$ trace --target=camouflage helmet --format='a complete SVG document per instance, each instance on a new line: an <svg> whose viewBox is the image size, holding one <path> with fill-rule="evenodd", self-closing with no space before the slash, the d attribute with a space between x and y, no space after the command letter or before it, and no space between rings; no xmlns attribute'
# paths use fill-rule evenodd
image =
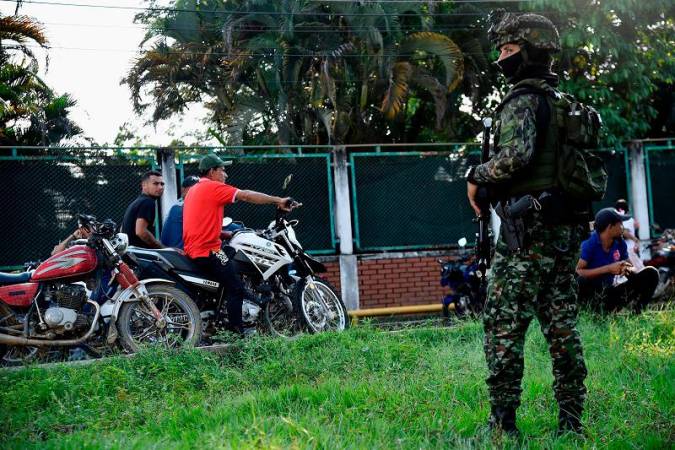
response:
<svg viewBox="0 0 675 450"><path fill-rule="evenodd" d="M503 45L507 43L521 43L525 42L534 48L554 52L561 51L559 34L557 29L551 21L545 17L537 14L527 13L519 14L507 12L501 8L490 13L490 27L488 31L488 37L498 50Z"/></svg>

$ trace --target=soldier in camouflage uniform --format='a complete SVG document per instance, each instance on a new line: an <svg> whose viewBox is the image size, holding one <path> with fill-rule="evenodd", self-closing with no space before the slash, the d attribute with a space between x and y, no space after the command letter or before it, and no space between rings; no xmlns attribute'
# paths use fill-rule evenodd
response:
<svg viewBox="0 0 675 450"><path fill-rule="evenodd" d="M576 287L574 273L578 248L583 236L583 227L572 223L549 223L544 209L530 212L527 222L526 245L518 251L510 251L501 238L497 245L488 285L488 296L484 314L485 341L484 346L489 372L487 381L491 406L490 428L517 435L516 410L519 406L524 365L524 339L531 320L536 317L549 346L555 380L553 386L559 409L559 431L582 431L580 419L586 394L584 380L587 374L582 353L582 344L576 327L577 319ZM535 195L554 185L552 168L555 164L555 145L537 137L537 110L544 98L534 93L513 96L498 108L495 126L495 142L488 162L471 168L467 175L469 200L475 211L480 214L476 201L477 188L486 187L492 191L491 200L514 201L526 194ZM555 26L545 17L534 14L515 14L500 12L494 17L489 37L500 52L498 65L512 87L510 93L519 87L530 86L552 89L558 84L558 76L551 72L552 53L560 50L559 37Z"/></svg>

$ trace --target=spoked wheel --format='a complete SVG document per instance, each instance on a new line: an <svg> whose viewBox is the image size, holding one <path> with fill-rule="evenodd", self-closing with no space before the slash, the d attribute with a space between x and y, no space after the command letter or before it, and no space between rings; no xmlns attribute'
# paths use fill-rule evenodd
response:
<svg viewBox="0 0 675 450"><path fill-rule="evenodd" d="M127 351L134 352L138 351L141 346L152 345L159 345L171 348L196 345L201 338L202 323L198 308L192 299L184 292L176 288L161 283L147 288L149 298L162 314L163 321L158 322L153 315L149 307L141 301L127 302L121 307L117 325L122 345Z"/></svg>
<svg viewBox="0 0 675 450"><path fill-rule="evenodd" d="M0 349L1 359L0 366L18 366L35 362L38 358L39 354L39 350L37 347L19 346L10 346L0 345Z"/></svg>
<svg viewBox="0 0 675 450"><path fill-rule="evenodd" d="M303 279L296 285L295 296L296 308L309 331L315 333L326 331L342 331L349 327L349 322L346 308L344 304L337 294L334 288L325 280L316 277Z"/></svg>
<svg viewBox="0 0 675 450"><path fill-rule="evenodd" d="M264 325L267 330L273 334L279 336L289 338L296 336L301 333L301 329L299 321L290 299L276 295L270 302L265 305L263 317Z"/></svg>
<svg viewBox="0 0 675 450"><path fill-rule="evenodd" d="M33 362L38 358L39 352L39 348L35 347L7 345L0 344L0 366L16 366L26 364ZM14 314L7 306L0 303L0 326L8 328L16 329L20 328L19 323Z"/></svg>

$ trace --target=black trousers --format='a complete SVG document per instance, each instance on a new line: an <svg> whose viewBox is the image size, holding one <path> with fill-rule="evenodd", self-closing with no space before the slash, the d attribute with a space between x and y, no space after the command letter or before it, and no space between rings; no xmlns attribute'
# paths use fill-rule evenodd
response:
<svg viewBox="0 0 675 450"><path fill-rule="evenodd" d="M601 288L596 287L580 279L579 282L579 297L581 301L586 303L594 310L611 312L616 311L624 307L631 306L638 312L649 303L658 284L659 278L658 270L652 266L647 266L639 272L629 275L627 281L616 286Z"/></svg>
<svg viewBox="0 0 675 450"><path fill-rule="evenodd" d="M202 270L213 277L215 281L219 282L223 290L223 294L226 298L226 304L229 324L235 330L239 330L243 327L242 314L242 307L245 291L239 272L236 261L227 257L223 252L218 255L212 253L207 257L191 259ZM227 258L226 262L223 261L222 257Z"/></svg>

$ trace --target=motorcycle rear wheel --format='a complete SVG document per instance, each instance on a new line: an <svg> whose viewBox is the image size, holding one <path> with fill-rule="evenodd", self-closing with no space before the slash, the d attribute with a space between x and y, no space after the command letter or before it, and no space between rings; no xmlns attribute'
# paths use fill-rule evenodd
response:
<svg viewBox="0 0 675 450"><path fill-rule="evenodd" d="M305 326L310 333L317 333L325 331L343 331L349 327L350 322L346 307L334 288L328 281L318 277L314 277L309 281L305 279L300 280L296 285L294 295L294 309L297 310Z"/></svg>
<svg viewBox="0 0 675 450"><path fill-rule="evenodd" d="M117 323L120 341L125 350L136 353L143 345L160 345L171 348L197 345L200 341L202 333L202 323L198 307L188 295L179 289L163 284L157 284L147 287L148 295L151 300L160 311L167 324L162 328L158 327L154 318L148 307L142 301L127 302L122 305Z"/></svg>
<svg viewBox="0 0 675 450"><path fill-rule="evenodd" d="M302 332L300 322L295 309L292 304L288 306L282 297L275 296L271 301L266 304L263 313L263 325L265 330L276 336L290 338L297 336Z"/></svg>

